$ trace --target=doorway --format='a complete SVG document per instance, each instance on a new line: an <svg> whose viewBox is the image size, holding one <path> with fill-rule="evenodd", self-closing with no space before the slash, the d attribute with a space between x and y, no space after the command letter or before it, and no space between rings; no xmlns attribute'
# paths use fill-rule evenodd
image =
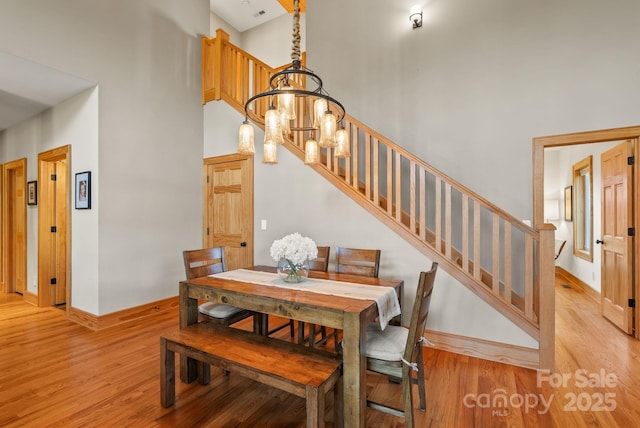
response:
<svg viewBox="0 0 640 428"><path fill-rule="evenodd" d="M2 226L3 262L3 280L5 293L18 293L24 296L27 290L27 266L26 262L27 256L27 250L26 246L27 236L26 193L26 175L27 158L22 158L5 164L3 174L3 189L2 196L3 218Z"/></svg>
<svg viewBox="0 0 640 428"><path fill-rule="evenodd" d="M220 246L224 247L227 266L228 270L253 266L253 156L234 154L204 159L204 183L203 244L205 248Z"/></svg>
<svg viewBox="0 0 640 428"><path fill-rule="evenodd" d="M548 148L616 141L637 141L640 136L640 127L626 127L606 130L576 133L534 138L533 143L534 160L533 165L534 197L534 227L540 227L544 222L544 149ZM630 275L634 278L640 263L640 247L638 239L633 239L631 245L632 254L629 258L628 265L631 271ZM638 226L640 217L640 198L630 198L629 203L631 212L628 227ZM637 316L633 322L633 335L636 339L640 339L640 321ZM631 185L634 189L640 189L640 174L635 173L630 179ZM629 292L630 296L637 296L640 291L640 285L631 283ZM639 148L637 142L628 155L634 159L638 159Z"/></svg>
<svg viewBox="0 0 640 428"><path fill-rule="evenodd" d="M38 154L38 180L40 184L40 200L38 206L38 306L42 307L66 304L66 309L70 307L70 293L69 286L70 269L68 265L69 257L70 228L68 224L69 214L69 165L70 147L68 145Z"/></svg>

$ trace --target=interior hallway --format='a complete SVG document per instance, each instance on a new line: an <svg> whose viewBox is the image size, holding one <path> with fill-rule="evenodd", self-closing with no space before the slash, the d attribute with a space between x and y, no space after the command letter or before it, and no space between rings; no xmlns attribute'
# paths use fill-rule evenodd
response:
<svg viewBox="0 0 640 428"><path fill-rule="evenodd" d="M159 404L159 334L178 327L178 310L154 315L149 319L95 332L65 320L63 311L53 308L40 309L24 303L19 295L0 295L0 426L131 427L296 427L304 425L304 403L301 399L232 375L224 377L215 369L210 386L177 384L177 401L174 407L164 410ZM557 348L555 373L537 386L538 374L534 371L430 349L424 353L427 378L427 413L418 413L418 427L588 427L631 427L640 422L640 343L622 333L600 316L596 302L574 288L566 289L557 282ZM401 401L400 386L387 384L384 378L370 376L368 393ZM403 427L402 419L368 410L367 427ZM326 418L331 421L332 414L329 410Z"/></svg>

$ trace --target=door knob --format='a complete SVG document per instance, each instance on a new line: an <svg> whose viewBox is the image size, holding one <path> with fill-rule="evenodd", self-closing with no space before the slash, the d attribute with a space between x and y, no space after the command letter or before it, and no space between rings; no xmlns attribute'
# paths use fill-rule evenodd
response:
<svg viewBox="0 0 640 428"><path fill-rule="evenodd" d="M243 242L240 243L241 248L242 247L246 247L247 245L247 243L243 241Z"/></svg>
<svg viewBox="0 0 640 428"><path fill-rule="evenodd" d="M596 244L602 244L605 242L602 240L596 240Z"/></svg>

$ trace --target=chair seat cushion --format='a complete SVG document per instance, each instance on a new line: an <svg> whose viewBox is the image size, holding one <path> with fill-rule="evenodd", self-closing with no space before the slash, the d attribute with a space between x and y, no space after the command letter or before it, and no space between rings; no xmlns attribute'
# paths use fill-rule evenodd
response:
<svg viewBox="0 0 640 428"><path fill-rule="evenodd" d="M400 361L404 355L406 345L409 331L407 328L398 326L389 325L382 331L379 323L372 323L367 326L366 333L366 356L371 358L389 361Z"/></svg>
<svg viewBox="0 0 640 428"><path fill-rule="evenodd" d="M214 318L224 319L244 310L244 309L228 305L211 302L207 302L202 304L198 307L200 313L207 315Z"/></svg>

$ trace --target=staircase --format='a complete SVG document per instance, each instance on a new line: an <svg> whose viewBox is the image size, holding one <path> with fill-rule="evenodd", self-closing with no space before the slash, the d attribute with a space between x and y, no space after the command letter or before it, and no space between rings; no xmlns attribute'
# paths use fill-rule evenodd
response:
<svg viewBox="0 0 640 428"><path fill-rule="evenodd" d="M539 368L553 368L554 340L554 225L543 225L536 230L494 205L352 117L346 115L345 126L351 137L351 157L337 161L323 148L322 164L310 166L429 258L439 263L440 267L540 343ZM224 100L243 114L245 100L268 87L269 77L277 71L230 43L225 32L219 29L215 38L203 38L203 103L214 100ZM304 159L304 140L296 134L285 140L285 146L300 159ZM255 113L263 115L267 105L255 103ZM300 112L297 120L303 120L306 112ZM294 82L303 87L305 82Z"/></svg>

